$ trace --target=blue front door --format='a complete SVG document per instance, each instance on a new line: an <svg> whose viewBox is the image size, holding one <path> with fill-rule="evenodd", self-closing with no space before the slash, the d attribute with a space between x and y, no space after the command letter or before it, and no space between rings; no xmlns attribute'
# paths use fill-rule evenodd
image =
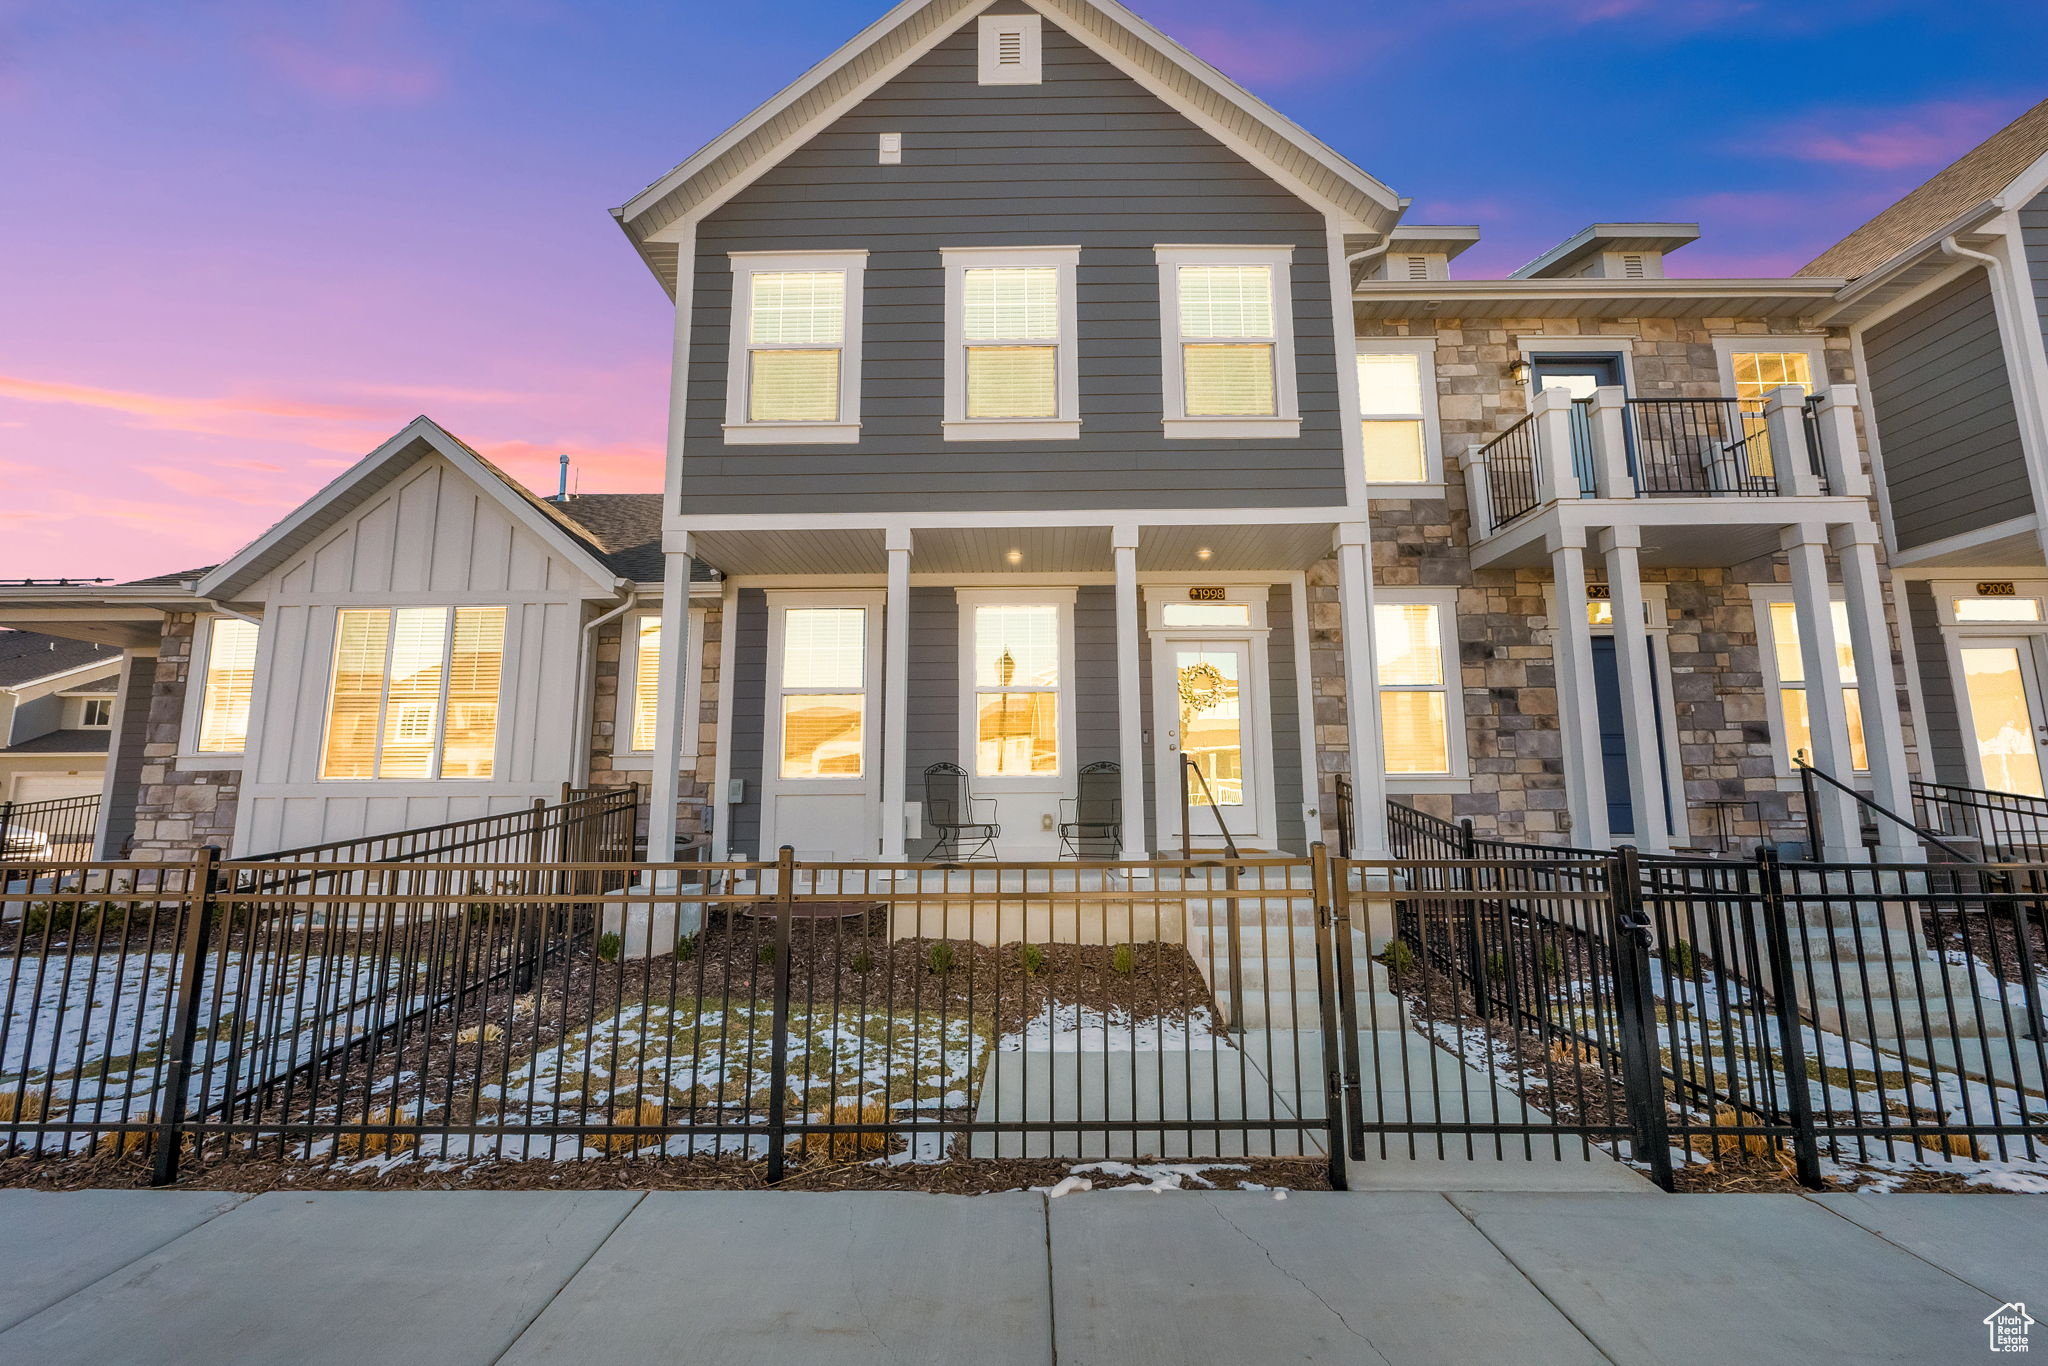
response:
<svg viewBox="0 0 2048 1366"><path fill-rule="evenodd" d="M1611 635L1595 635L1591 640L1593 670L1609 830L1615 836L1634 835L1636 828L1628 772L1628 756L1615 637ZM1658 741L1661 774L1665 772L1661 691L1658 687L1654 646L1650 657L1653 712ZM1669 808L1668 787L1663 796Z"/></svg>
<svg viewBox="0 0 2048 1366"><path fill-rule="evenodd" d="M1624 385L1624 368L1619 354L1574 354L1532 355L1531 360L1531 382L1535 393L1554 387L1564 388L1577 400L1590 399L1595 388ZM1589 493L1596 487L1588 409L1583 402L1575 402L1571 411L1571 432L1574 467L1582 489ZM1632 451L1629 464L1633 467Z"/></svg>

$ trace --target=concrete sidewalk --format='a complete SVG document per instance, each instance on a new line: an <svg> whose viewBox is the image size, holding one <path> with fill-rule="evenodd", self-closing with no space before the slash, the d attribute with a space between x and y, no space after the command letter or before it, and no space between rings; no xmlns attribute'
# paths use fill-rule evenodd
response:
<svg viewBox="0 0 2048 1366"><path fill-rule="evenodd" d="M1027 1193L968 1198L908 1194L284 1192L248 1197L197 1192L0 1192L0 1363L142 1363L587 1363L1053 1363L1065 1366L1277 1362L1532 1363L1962 1362L1988 1357L1983 1317L2008 1299L2048 1308L2048 1200L1989 1196L1671 1196L1622 1193L1319 1194L1087 1192L1050 1201Z"/></svg>

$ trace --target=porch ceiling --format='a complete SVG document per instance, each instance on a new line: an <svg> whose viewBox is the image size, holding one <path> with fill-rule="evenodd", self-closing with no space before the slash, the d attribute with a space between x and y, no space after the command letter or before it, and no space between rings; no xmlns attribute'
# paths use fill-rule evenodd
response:
<svg viewBox="0 0 2048 1366"><path fill-rule="evenodd" d="M1103 525L919 527L912 532L911 572L944 575L1024 574L1030 576L1113 573L1112 527ZM1299 571L1330 553L1334 522L1248 524L1139 525L1138 570L1145 573ZM695 554L727 575L882 575L888 570L884 533L880 528L692 530Z"/></svg>

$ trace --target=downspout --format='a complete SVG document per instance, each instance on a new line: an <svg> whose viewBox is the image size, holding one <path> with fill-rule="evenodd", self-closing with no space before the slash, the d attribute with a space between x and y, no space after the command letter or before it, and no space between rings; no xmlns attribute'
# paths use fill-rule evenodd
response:
<svg viewBox="0 0 2048 1366"><path fill-rule="evenodd" d="M2039 326L2038 320L2020 313L2022 301L2014 296L2013 281L2004 261L1993 254L1962 246L1953 233L1943 238L1938 249L1947 257L1982 265L1986 271L1993 297L2007 379L2022 425L2022 449L2033 497L2037 542L2048 556L2048 450L2042 449L2048 430L2034 386L2026 373L2023 326Z"/></svg>
<svg viewBox="0 0 2048 1366"><path fill-rule="evenodd" d="M639 590L636 586L625 589L623 599L618 605L587 623L584 628L582 663L577 676L577 693L572 712L579 730L572 748L572 788L581 789L588 786L594 723L595 634L599 628L617 620L638 604ZM616 753L617 737L615 733L613 746Z"/></svg>
<svg viewBox="0 0 2048 1366"><path fill-rule="evenodd" d="M1381 242L1375 247L1345 257L1351 289L1355 290L1362 279L1364 272L1371 262L1385 255L1391 249L1391 231L1383 236Z"/></svg>

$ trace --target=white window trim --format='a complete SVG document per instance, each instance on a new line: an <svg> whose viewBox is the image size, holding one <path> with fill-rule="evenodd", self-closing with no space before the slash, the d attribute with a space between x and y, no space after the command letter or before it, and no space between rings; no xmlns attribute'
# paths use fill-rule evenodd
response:
<svg viewBox="0 0 2048 1366"><path fill-rule="evenodd" d="M198 749L207 673L214 623L228 618L218 615L204 615L197 619L193 635L180 722L177 767L185 771L236 770L243 768L247 751L248 735L242 753L202 752ZM258 647L252 682L251 730L256 718L255 693L262 679L268 635L259 626ZM321 722L323 743L326 720L324 714ZM324 709L329 699L323 694L321 704Z"/></svg>
<svg viewBox="0 0 2048 1366"><path fill-rule="evenodd" d="M1042 83L1042 16L1032 14L982 15L978 25L978 83L982 85L1034 85ZM1002 66L997 60L997 35L1005 32L1018 33L1022 40L1021 64Z"/></svg>
<svg viewBox="0 0 2048 1366"><path fill-rule="evenodd" d="M80 697L71 700L76 709L73 714L76 718L76 729L97 729L112 730L113 695L97 697ZM101 705L107 709L108 719L103 722L93 722L88 719L91 707Z"/></svg>
<svg viewBox="0 0 2048 1366"><path fill-rule="evenodd" d="M2014 585L2014 594L1981 595L1976 591L1980 579L1929 581L1929 589L1933 593L1939 625L1963 634L1983 634L2002 636L2048 633L2048 580L2030 580L2014 575L2010 580ZM1974 599L1981 597L2002 601L2033 599L2043 602L2043 619L2035 622L2020 621L2002 622L1960 620L1955 614L1954 603L1956 599ZM1991 579L1994 575L1986 574L1981 579Z"/></svg>
<svg viewBox="0 0 2048 1366"><path fill-rule="evenodd" d="M880 780L885 593L873 591L820 590L816 591L771 591L766 595L769 617L767 713L764 726L766 745L761 767L764 813L763 831L768 830L766 812L776 794L878 792ZM784 750L782 698L789 693L784 687L784 642L787 610L812 608L861 608L866 610L862 693L863 761L861 774L818 777L784 777L781 772ZM794 689L799 693L845 693L845 688L817 688ZM785 831L774 836L780 842L793 842Z"/></svg>
<svg viewBox="0 0 2048 1366"><path fill-rule="evenodd" d="M1078 589L1072 585L1040 588L957 589L960 671L959 743L962 767L968 770L970 786L978 793L1063 790L1076 772L1075 667L1074 612ZM1054 606L1058 612L1057 634L1060 652L1058 695L1059 762L1055 773L986 777L977 773L978 722L975 669L975 609L989 605Z"/></svg>
<svg viewBox="0 0 2048 1366"><path fill-rule="evenodd" d="M864 270L868 252L867 251L735 252L728 254L733 277L730 317L724 440L726 444L843 444L859 442L861 429L860 400ZM834 422L749 422L749 325L753 276L764 272L838 270L845 272L844 318L839 375L839 419Z"/></svg>
<svg viewBox="0 0 2048 1366"><path fill-rule="evenodd" d="M1462 663L1458 646L1457 617L1458 588L1453 587L1435 588L1393 588L1375 586L1374 605L1393 606L1427 604L1436 606L1441 658L1443 666L1446 721L1446 742L1450 770L1440 774L1382 773L1390 793L1419 794L1469 791L1471 776L1466 741ZM1380 697L1384 691L1429 691L1419 686L1397 685L1391 689L1380 686L1376 664L1373 677L1375 709L1380 711Z"/></svg>
<svg viewBox="0 0 2048 1366"><path fill-rule="evenodd" d="M1974 738L1974 721L1961 651L1977 641L2018 641L2029 650L2036 681L2048 679L2048 622L1959 621L1954 612L1954 600L1990 596L2009 601L2004 595L1979 595L1976 590L1979 580L1931 580L1927 586L1933 594L1944 659L1948 669L1955 716L1961 732L1960 744L1970 785L1982 789L1988 787L1981 754ZM2042 600L2048 616L2048 580L2030 580L2014 576L2014 598ZM2029 698L2030 707L2043 699Z"/></svg>
<svg viewBox="0 0 2048 1366"><path fill-rule="evenodd" d="M1780 694L1786 686L1812 687L1812 663L1801 658L1809 678L1802 685L1785 685L1780 678L1776 647L1770 617L1771 606L1782 604L1796 604L1796 596L1789 586L1751 588L1751 596L1762 675L1764 679L1766 719L1771 738L1774 764L1783 790L1794 790L1800 785L1799 775L1792 764L1789 737L1785 731ZM1847 780L1853 786L1867 786L1872 778L1869 770L1852 770ZM1837 592L1830 592L1830 603L1842 603L1846 600ZM1860 690L1863 685L1860 677L1856 686Z"/></svg>
<svg viewBox="0 0 2048 1366"><path fill-rule="evenodd" d="M1808 355L1814 395L1824 393L1828 386L1824 338L1817 334L1766 334L1718 335L1711 338L1715 350L1717 369L1723 396L1732 399L1737 395L1732 359L1739 353L1803 353Z"/></svg>
<svg viewBox="0 0 2048 1366"><path fill-rule="evenodd" d="M1264 635L1270 632L1267 610L1271 585L1264 582L1230 583L1219 584L1211 580L1163 580L1140 583L1140 589L1146 612L1147 633L1211 634L1221 637L1250 633ZM1195 626L1170 625L1163 619L1166 607L1192 604L1190 590L1198 587L1209 589L1222 588L1224 597L1197 605L1244 607L1249 609L1249 619L1246 625Z"/></svg>
<svg viewBox="0 0 2048 1366"><path fill-rule="evenodd" d="M375 605L363 603L328 610L328 648L325 683L320 698L320 737L313 763L318 785L362 786L375 784L387 790L408 783L433 792L443 783L466 787L504 781L508 732L506 721L506 683L516 651L516 626L519 613L515 605L504 603L443 602ZM328 777L325 772L334 708L336 668L341 636L341 613L350 610L388 612L395 627L396 614L409 606L441 608L448 613L442 636L442 666L429 775L385 778L375 772L382 764L387 737L385 728L390 712L390 664L395 641L388 630L378 724L369 775L358 777ZM450 679L456 615L459 608L500 608L504 613L504 629L500 644L500 667L490 776L445 776ZM261 677L262 645L260 636L257 677Z"/></svg>
<svg viewBox="0 0 2048 1366"><path fill-rule="evenodd" d="M947 441L1073 440L1080 436L1076 277L1081 247L1075 246L1038 247L950 247L940 249L945 275L945 399L943 433ZM966 371L964 325L964 277L967 269L985 267L1052 267L1058 270L1057 297L1059 332L1056 348L1057 417L1049 418L1007 418L973 419L966 417Z"/></svg>
<svg viewBox="0 0 2048 1366"><path fill-rule="evenodd" d="M1366 476L1368 494L1382 488L1406 493L1433 487L1441 490L1444 482L1439 404L1436 369L1436 340L1432 338L1359 338L1355 344L1356 354L1411 354L1418 358L1423 411L1419 415L1423 428L1424 479L1411 481L1375 481ZM1403 416L1364 413L1362 391L1360 397L1360 422ZM1351 381L1356 385L1355 366Z"/></svg>
<svg viewBox="0 0 2048 1366"><path fill-rule="evenodd" d="M639 623L662 616L658 609L629 614L624 620L618 664L618 684L613 726L613 768L618 769L644 769L652 767L653 750L631 747L638 702ZM706 608L692 607L688 610L681 714L684 719L678 738L678 759L692 761L699 757L703 647L708 612ZM626 762L637 759L643 763Z"/></svg>
<svg viewBox="0 0 2048 1366"><path fill-rule="evenodd" d="M1292 247L1157 245L1155 249L1159 279L1162 358L1162 423L1168 439L1268 439L1301 435L1291 294ZM1184 265L1265 265L1273 267L1275 342L1274 358L1276 415L1247 417L1189 416L1185 410L1185 390L1178 292L1178 268Z"/></svg>

